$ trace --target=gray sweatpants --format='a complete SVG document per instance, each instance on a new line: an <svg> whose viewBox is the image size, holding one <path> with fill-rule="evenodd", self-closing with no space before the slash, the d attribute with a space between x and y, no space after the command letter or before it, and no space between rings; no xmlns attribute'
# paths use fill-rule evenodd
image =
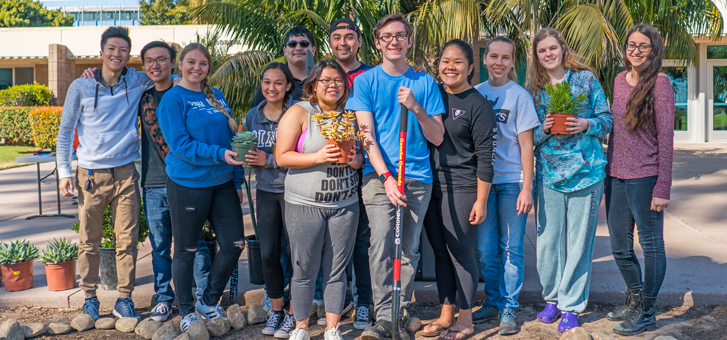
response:
<svg viewBox="0 0 727 340"><path fill-rule="evenodd" d="M347 283L346 268L352 254L356 235L359 211L358 202L343 208L332 209L293 204L285 202L285 226L290 241L291 261L293 268L291 295L295 319L300 322L309 318L314 295L317 276L320 269L321 273L326 313L342 314L343 310Z"/></svg>
<svg viewBox="0 0 727 340"><path fill-rule="evenodd" d="M363 177L362 194L371 232L371 246L369 250L369 260L372 278L373 298L377 320L392 321L393 262L395 249L394 234L396 208L387 197L384 186L374 172ZM413 282L420 257L419 248L424 217L430 201L432 184L426 184L410 179L405 179L405 193L407 197L406 206L403 210L401 233L401 244L402 252L400 277L402 290L401 303L402 308L407 307L411 299L413 291Z"/></svg>

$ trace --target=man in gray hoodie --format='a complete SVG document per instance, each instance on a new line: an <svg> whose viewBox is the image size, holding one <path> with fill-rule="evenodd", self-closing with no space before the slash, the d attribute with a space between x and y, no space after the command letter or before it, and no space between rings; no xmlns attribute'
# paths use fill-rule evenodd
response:
<svg viewBox="0 0 727 340"><path fill-rule="evenodd" d="M81 280L80 286L84 291L86 300L82 311L95 319L99 318L99 302L96 296L100 257L98 251L102 238L102 219L105 208L109 205L114 219L116 258L119 296L112 313L118 317L137 317L131 295L134 287L140 207L140 194L138 190L139 173L135 169L134 162L139 156L137 116L139 101L143 93L154 85L147 75L125 67L130 58L131 41L126 27L110 27L101 35L101 53L103 67L95 72L94 79L77 79L71 83L67 93L57 140L57 161L60 180L59 187L64 196L72 197L75 187L78 191L78 200L80 228L78 263ZM78 132L79 144L76 152L78 160L75 185L71 175L71 160L74 129Z"/></svg>

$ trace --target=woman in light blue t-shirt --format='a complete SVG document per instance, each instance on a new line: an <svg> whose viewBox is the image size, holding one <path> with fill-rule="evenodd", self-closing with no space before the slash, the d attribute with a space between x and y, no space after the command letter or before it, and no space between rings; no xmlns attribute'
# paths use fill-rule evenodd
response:
<svg viewBox="0 0 727 340"><path fill-rule="evenodd" d="M540 125L531 96L528 92L514 81L514 44L509 38L497 37L488 42L482 59L486 62L489 80L474 87L493 105L498 125L497 142L495 152L495 175L490 191L486 220L478 226L476 251L481 272L485 282L486 300L481 308L473 314L473 322L481 322L500 319L499 333L505 335L514 334L520 331L514 315L518 305L518 297L523 284L524 268L524 238L527 216L533 205L533 129Z"/></svg>

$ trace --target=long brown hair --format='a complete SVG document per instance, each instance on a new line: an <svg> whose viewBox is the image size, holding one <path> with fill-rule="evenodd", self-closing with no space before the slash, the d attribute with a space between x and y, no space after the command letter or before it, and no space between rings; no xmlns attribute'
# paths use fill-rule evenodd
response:
<svg viewBox="0 0 727 340"><path fill-rule="evenodd" d="M350 94L350 88L348 82L348 76L338 62L330 59L326 59L319 62L313 67L303 86L304 100L314 103L318 103L319 100L315 92L315 89L324 69L335 69L341 78L342 78L344 91L342 96L336 103L337 107L343 107Z"/></svg>
<svg viewBox="0 0 727 340"><path fill-rule="evenodd" d="M239 126L237 122L225 108L216 98L212 89L209 84L208 77L209 79L209 71L200 84L201 88L207 99L211 104L228 118L228 124L231 130L235 133L239 130ZM211 65L211 57L209 52L204 45L197 43L190 43L181 51L179 59L180 63L185 59L186 54L194 50L200 51L207 59L209 65Z"/></svg>
<svg viewBox="0 0 727 340"><path fill-rule="evenodd" d="M654 114L654 88L659 74L662 68L662 61L664 54L664 47L661 35L655 27L649 24L641 23L631 28L623 45L623 62L626 70L633 71L633 68L627 57L626 47L628 43L628 39L634 32L638 32L650 39L651 49L647 59L642 66L638 81L634 87L627 101L626 112L624 116L624 123L629 129L634 130L641 128L647 128Z"/></svg>
<svg viewBox="0 0 727 340"><path fill-rule="evenodd" d="M563 50L562 63L566 70L577 71L587 70L595 74L593 69L580 61L578 56L573 50L569 48L565 39L559 31L553 28L547 27L539 30L534 36L532 46L532 57L528 73L528 83L530 94L538 105L542 104L540 96L540 92L546 85L550 83L550 77L547 72L538 59L537 50L537 45L543 40L549 37L554 37Z"/></svg>

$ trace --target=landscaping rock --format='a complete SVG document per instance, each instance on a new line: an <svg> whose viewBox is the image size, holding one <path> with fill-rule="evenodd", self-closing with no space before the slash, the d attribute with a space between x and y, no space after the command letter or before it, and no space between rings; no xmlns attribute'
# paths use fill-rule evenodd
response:
<svg viewBox="0 0 727 340"><path fill-rule="evenodd" d="M190 340L209 340L210 337L205 322L201 320L197 320L192 322L186 332L189 336Z"/></svg>
<svg viewBox="0 0 727 340"><path fill-rule="evenodd" d="M247 320L249 325L259 324L265 322L267 314L261 306L257 304L254 304L249 307L247 314Z"/></svg>
<svg viewBox="0 0 727 340"><path fill-rule="evenodd" d="M596 333L591 334L593 338L593 340L613 340L615 339L611 336L601 333L598 332Z"/></svg>
<svg viewBox="0 0 727 340"><path fill-rule="evenodd" d="M24 340L25 338L24 334L18 322L14 319L9 319L0 324L0 338L4 340Z"/></svg>
<svg viewBox="0 0 727 340"><path fill-rule="evenodd" d="M230 331L231 325L228 319L223 317L219 317L221 318L216 318L209 321L206 326L209 334L212 337L218 337L222 336Z"/></svg>
<svg viewBox="0 0 727 340"><path fill-rule="evenodd" d="M671 336L659 336L653 339L656 340L679 340Z"/></svg>
<svg viewBox="0 0 727 340"><path fill-rule="evenodd" d="M105 317L107 318L101 318L97 320L96 320L94 325L96 329L113 329L115 328L116 320L115 318Z"/></svg>
<svg viewBox="0 0 727 340"><path fill-rule="evenodd" d="M645 340L645 338L641 337L620 337L615 340Z"/></svg>
<svg viewBox="0 0 727 340"><path fill-rule="evenodd" d="M157 330L162 327L162 323L151 319L145 319L136 326L135 330L135 334L139 335L145 339L151 339Z"/></svg>
<svg viewBox="0 0 727 340"><path fill-rule="evenodd" d="M560 338L560 340L593 340L593 338L590 333L583 328L581 327L576 327L564 332Z"/></svg>
<svg viewBox="0 0 727 340"><path fill-rule="evenodd" d="M125 317L118 320L115 325L116 330L120 331L121 332L128 333L133 332L136 326L139 322L137 318L131 317Z"/></svg>
<svg viewBox="0 0 727 340"><path fill-rule="evenodd" d="M228 319L232 328L236 329L240 329L244 328L247 324L247 320L241 309L239 305L235 304L229 307L226 311Z"/></svg>
<svg viewBox="0 0 727 340"><path fill-rule="evenodd" d="M47 334L54 335L59 335L69 333L71 329L71 326L67 324L61 323L54 323L56 322L48 324Z"/></svg>
<svg viewBox="0 0 727 340"><path fill-rule="evenodd" d="M23 326L21 328L23 331L25 338L27 339L39 336L47 332L47 326L43 323L37 322L33 322L35 323L30 323Z"/></svg>
<svg viewBox="0 0 727 340"><path fill-rule="evenodd" d="M172 340L179 336L179 331L172 322L168 322L163 324L160 328L156 330L152 337L152 340Z"/></svg>
<svg viewBox="0 0 727 340"><path fill-rule="evenodd" d="M192 340L189 334L187 333L182 333L182 334L173 339L174 340Z"/></svg>
<svg viewBox="0 0 727 340"><path fill-rule="evenodd" d="M74 318L71 322L71 327L77 331L82 332L87 330L93 328L95 324L95 320L91 315L85 314L80 314Z"/></svg>

